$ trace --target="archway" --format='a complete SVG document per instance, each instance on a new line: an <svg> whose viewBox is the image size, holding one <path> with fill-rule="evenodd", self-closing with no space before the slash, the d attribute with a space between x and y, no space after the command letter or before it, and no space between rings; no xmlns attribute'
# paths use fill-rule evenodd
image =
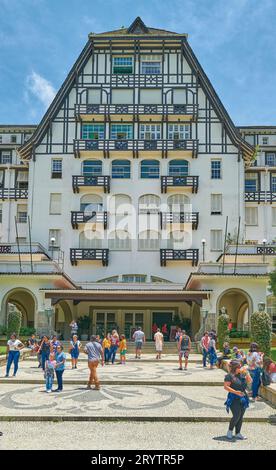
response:
<svg viewBox="0 0 276 470"><path fill-rule="evenodd" d="M243 290L236 288L225 290L222 294L221 294L217 302L217 314L219 314L224 307L227 313L232 321L233 327L238 329L243 330L248 328L253 307L252 298Z"/></svg>
<svg viewBox="0 0 276 470"><path fill-rule="evenodd" d="M63 301L60 301L56 307L55 316L55 329L58 334L62 336L64 340L66 340L70 339L71 331L70 324L73 319L72 312L70 307L66 301L62 300Z"/></svg>
<svg viewBox="0 0 276 470"><path fill-rule="evenodd" d="M22 313L22 326L27 327L35 327L35 313L37 309L37 302L36 298L33 293L29 290L24 288L16 288L8 292L5 296L2 303L2 312L4 312L3 318L6 324L8 315L10 309L14 308Z"/></svg>

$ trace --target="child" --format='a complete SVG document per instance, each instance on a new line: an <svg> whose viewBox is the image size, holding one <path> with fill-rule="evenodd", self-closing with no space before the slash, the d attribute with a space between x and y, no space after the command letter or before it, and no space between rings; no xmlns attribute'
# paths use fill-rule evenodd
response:
<svg viewBox="0 0 276 470"><path fill-rule="evenodd" d="M102 343L102 347L104 351L104 356L105 364L108 364L110 359L110 349L111 343L110 338L110 334L108 333L104 338Z"/></svg>
<svg viewBox="0 0 276 470"><path fill-rule="evenodd" d="M54 373L56 365L55 354L54 352L51 352L48 360L46 360L45 366L45 370L44 375L46 383L46 391L47 393L51 393L54 380Z"/></svg>
<svg viewBox="0 0 276 470"><path fill-rule="evenodd" d="M125 365L126 363L126 358L127 346L126 342L125 335L121 335L119 346L120 358L120 363Z"/></svg>
<svg viewBox="0 0 276 470"><path fill-rule="evenodd" d="M77 365L80 352L81 344L79 340L77 335L73 335L73 337L71 341L70 342L70 346L69 351L71 355L72 370L73 369L77 369Z"/></svg>

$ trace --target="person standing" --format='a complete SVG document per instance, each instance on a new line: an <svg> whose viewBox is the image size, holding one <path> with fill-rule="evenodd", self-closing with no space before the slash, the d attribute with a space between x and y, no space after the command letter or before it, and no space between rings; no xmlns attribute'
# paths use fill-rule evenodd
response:
<svg viewBox="0 0 276 470"><path fill-rule="evenodd" d="M57 346L61 343L58 340L56 335L55 335L53 336L52 337L52 338L50 342L50 350L54 352L55 355L57 351Z"/></svg>
<svg viewBox="0 0 276 470"><path fill-rule="evenodd" d="M155 345L156 351L156 359L159 360L161 359L161 354L162 354L164 338L163 333L161 333L160 328L158 328L154 336Z"/></svg>
<svg viewBox="0 0 276 470"><path fill-rule="evenodd" d="M202 338L201 339L200 345L201 345L203 357L203 367L206 368L207 366L207 360L209 348L209 344L210 340L208 332L205 332Z"/></svg>
<svg viewBox="0 0 276 470"><path fill-rule="evenodd" d="M45 371L44 376L45 378L46 392L51 394L54 381L55 371L56 365L55 354L53 351L50 353L49 360L46 360L45 367Z"/></svg>
<svg viewBox="0 0 276 470"><path fill-rule="evenodd" d="M167 324L164 324L161 329L162 333L164 337L164 340L167 340L168 338L168 332L169 334Z"/></svg>
<svg viewBox="0 0 276 470"><path fill-rule="evenodd" d="M111 338L111 337L110 333L107 333L104 338L102 343L102 347L104 352L104 356L105 364L109 364L110 356Z"/></svg>
<svg viewBox="0 0 276 470"><path fill-rule="evenodd" d="M249 374L241 374L241 366L240 362L236 361L231 361L229 366L230 370L229 374L226 375L224 381L224 388L228 393L227 399L225 403L228 414L230 409L233 415L229 427L227 434L227 438L232 441L233 437L233 432L235 428L235 438L242 440L247 438L241 434L241 429L242 427L244 414L249 405L249 400L246 391L247 385L251 383L252 380Z"/></svg>
<svg viewBox="0 0 276 470"><path fill-rule="evenodd" d="M263 354L258 351L258 345L255 343L251 343L249 351L247 355L247 359L248 369L252 379L252 400L255 401L259 399L258 396L259 390L261 383L261 374L263 363Z"/></svg>
<svg viewBox="0 0 276 470"><path fill-rule="evenodd" d="M233 326L232 319L229 319L228 326L228 330L231 334L231 332L233 328Z"/></svg>
<svg viewBox="0 0 276 470"><path fill-rule="evenodd" d="M182 360L184 356L185 363L184 370L187 370L188 365L188 361L191 348L191 340L189 336L187 335L185 330L183 330L180 337L178 342L179 362L179 370L183 370L182 361Z"/></svg>
<svg viewBox="0 0 276 470"><path fill-rule="evenodd" d="M55 369L58 387L55 391L56 392L61 392L63 389L63 374L65 369L66 355L63 351L63 347L62 345L58 345L57 347L57 351L55 357L56 363L56 367Z"/></svg>
<svg viewBox="0 0 276 470"><path fill-rule="evenodd" d="M73 319L69 326L71 327L71 338L75 335L79 334L78 333L78 325L75 319Z"/></svg>
<svg viewBox="0 0 276 470"><path fill-rule="evenodd" d="M127 345L125 335L122 334L120 340L119 346L120 358L120 364L126 365L126 361Z"/></svg>
<svg viewBox="0 0 276 470"><path fill-rule="evenodd" d="M216 341L216 336L212 333L211 333L210 337L208 354L209 354L210 365L210 369L213 369L217 361Z"/></svg>
<svg viewBox="0 0 276 470"><path fill-rule="evenodd" d="M82 343L78 340L78 336L76 335L75 334L70 342L69 353L70 351L71 359L72 369L77 369L77 365L80 352L81 344Z"/></svg>
<svg viewBox="0 0 276 470"><path fill-rule="evenodd" d="M84 350L88 357L88 366L90 373L89 382L88 380L87 389L91 389L91 386L94 382L95 386L94 390L100 390L100 384L97 373L97 369L100 359L103 367L104 363L104 356L103 349L100 343L96 341L96 336L92 335L89 342L87 343Z"/></svg>
<svg viewBox="0 0 276 470"><path fill-rule="evenodd" d="M114 365L116 357L116 353L118 349L119 345L119 336L117 331L113 329L110 339L111 344L110 349L110 353L109 360L111 360L112 365Z"/></svg>
<svg viewBox="0 0 276 470"><path fill-rule="evenodd" d="M40 346L38 353L41 353L41 363L43 371L45 371L45 363L49 358L51 346L50 342L49 337L45 335L42 340Z"/></svg>
<svg viewBox="0 0 276 470"><path fill-rule="evenodd" d="M6 369L6 373L5 377L8 378L10 370L12 363L14 363L14 370L13 377L15 377L18 370L18 365L20 357L20 350L24 348L24 344L18 339L17 340L17 336L14 332L13 334L11 334L10 338L7 343L6 356L7 362Z"/></svg>
<svg viewBox="0 0 276 470"><path fill-rule="evenodd" d="M141 327L137 327L139 328L134 332L133 337L133 338L135 342L136 349L136 353L135 358L137 359L141 359L141 355L142 347L143 343L145 343L145 333L143 332Z"/></svg>

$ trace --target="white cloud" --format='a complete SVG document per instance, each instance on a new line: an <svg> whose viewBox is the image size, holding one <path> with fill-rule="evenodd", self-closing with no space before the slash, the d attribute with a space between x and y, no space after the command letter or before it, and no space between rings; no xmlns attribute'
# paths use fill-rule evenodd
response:
<svg viewBox="0 0 276 470"><path fill-rule="evenodd" d="M26 80L27 94L29 95L31 94L37 98L43 105L46 109L50 104L56 95L56 91L50 82L46 79L34 71L28 76Z"/></svg>

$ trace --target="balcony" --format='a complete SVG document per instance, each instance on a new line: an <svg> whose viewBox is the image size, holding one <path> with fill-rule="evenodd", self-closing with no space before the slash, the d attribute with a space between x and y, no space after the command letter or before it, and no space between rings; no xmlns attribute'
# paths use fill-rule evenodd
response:
<svg viewBox="0 0 276 470"><path fill-rule="evenodd" d="M192 266L196 266L198 264L199 256L199 250L197 249L178 250L172 249L161 249L160 252L160 266L165 267L167 263L167 261L187 261L192 263Z"/></svg>
<svg viewBox="0 0 276 470"><path fill-rule="evenodd" d="M275 256L276 254L276 245L262 244L255 244L257 245L249 244L246 244L242 245L238 245L238 248L234 245L228 245L226 252L227 255L236 255L236 251L238 255L251 255L249 256L256 255L264 255Z"/></svg>
<svg viewBox="0 0 276 470"><path fill-rule="evenodd" d="M197 193L198 191L198 187L199 177L197 176L161 176L161 191L162 193L166 193L168 188L173 187L191 187L192 189L192 193Z"/></svg>
<svg viewBox="0 0 276 470"><path fill-rule="evenodd" d="M72 211L71 214L71 222L73 229L77 229L80 224L90 223L103 224L104 229L108 228L107 227L107 213L106 211L102 212L90 211Z"/></svg>
<svg viewBox="0 0 276 470"><path fill-rule="evenodd" d="M170 151L170 156L177 155L179 151L180 151L187 156L197 157L198 147L198 140L191 139L181 140L111 140L107 139L101 140L94 140L78 139L74 141L74 151L75 157L79 158L82 156L100 156L109 157L110 152L129 152L134 157L138 157L140 152L149 152L152 154L153 151L159 152L162 157L167 157Z"/></svg>
<svg viewBox="0 0 276 470"><path fill-rule="evenodd" d="M11 189L5 188L0 188L0 199L4 200L7 199L17 200L20 199L28 199L28 189L10 188Z"/></svg>
<svg viewBox="0 0 276 470"><path fill-rule="evenodd" d="M254 192L245 192L245 202L257 202L258 204L267 202L271 204L272 202L276 202L276 192L270 191L256 191Z"/></svg>
<svg viewBox="0 0 276 470"><path fill-rule="evenodd" d="M155 104L141 105L117 104L112 105L112 104L82 104L78 105L75 105L75 115L78 120L91 121L115 121L123 119L125 121L141 120L145 121L154 119L156 121L176 121L174 120L187 121L194 120L197 118L198 110L198 106L194 104L162 105Z"/></svg>
<svg viewBox="0 0 276 470"><path fill-rule="evenodd" d="M167 224L192 224L192 229L195 230L198 228L199 214L198 212L164 212L160 214L160 219L161 229L166 228Z"/></svg>
<svg viewBox="0 0 276 470"><path fill-rule="evenodd" d="M72 177L72 183L73 191L74 193L78 193L81 187L103 187L105 193L109 193L110 191L110 176L91 176L75 175L73 176Z"/></svg>
<svg viewBox="0 0 276 470"><path fill-rule="evenodd" d="M74 248L70 249L70 256L71 264L76 266L77 265L79 261L101 261L103 266L108 266L109 256L109 249L100 249L80 248Z"/></svg>

